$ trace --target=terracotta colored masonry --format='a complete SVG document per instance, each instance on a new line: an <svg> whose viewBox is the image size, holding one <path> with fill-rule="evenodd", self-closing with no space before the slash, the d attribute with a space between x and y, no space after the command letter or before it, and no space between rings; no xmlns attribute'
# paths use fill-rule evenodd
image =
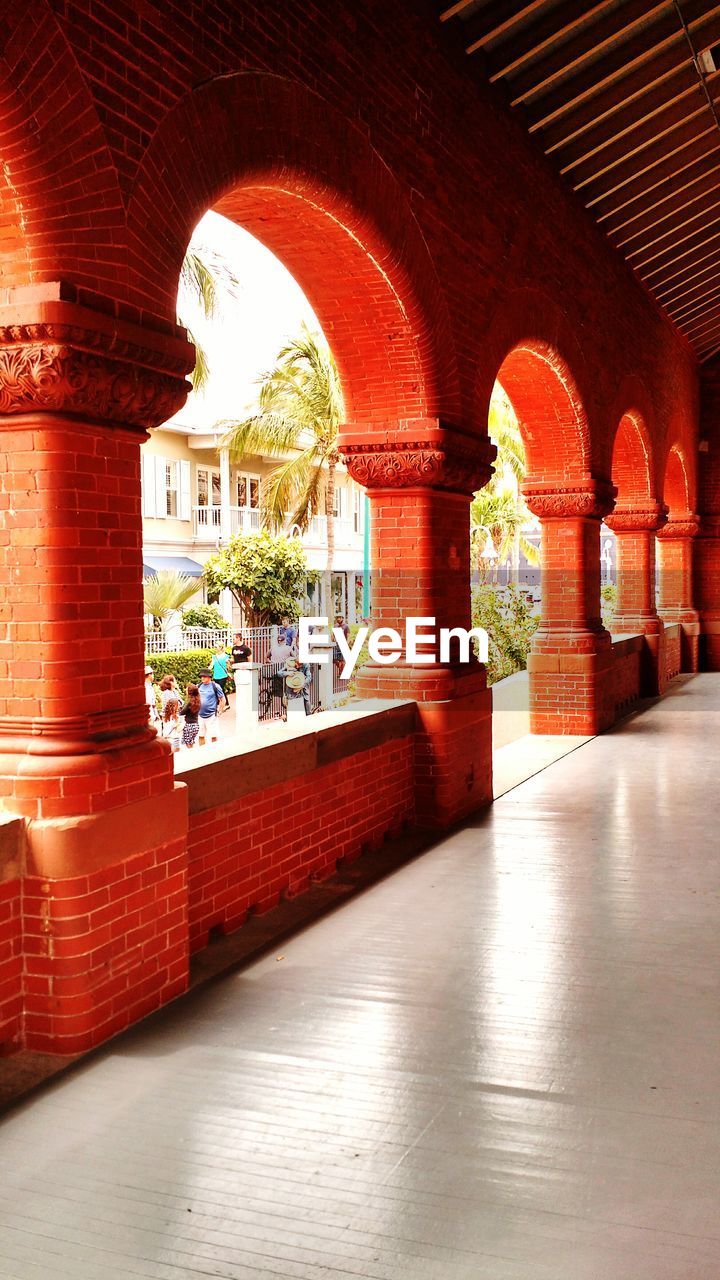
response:
<svg viewBox="0 0 720 1280"><path fill-rule="evenodd" d="M666 522L666 510L658 503L620 505L606 518L606 522L616 535L618 595L614 621L614 630L619 633L641 632L646 640L643 648L641 689L645 695L652 696L662 693L664 688L665 659L664 654L665 642L663 622L658 615L655 599L655 560L656 534Z"/></svg>
<svg viewBox="0 0 720 1280"><path fill-rule="evenodd" d="M602 515L612 507L614 490L588 478L564 489L530 483L523 488L528 506L542 520L542 614L540 627L533 640L529 662L531 731L542 733L592 734L609 726L614 719L613 657L610 638L600 620L600 551L599 528Z"/></svg>
<svg viewBox="0 0 720 1280"><path fill-rule="evenodd" d="M315 881L333 874L339 860L352 860L413 820L415 809L414 762L415 719L413 709L407 705L381 717L377 726L360 725L294 743L295 761L288 759L288 743L260 750L255 758L234 759L184 773L190 804L189 859L189 934L192 953L207 945L209 933L228 932L241 926L249 911L264 912L276 905L282 896L295 896ZM256 789L257 779L281 779ZM354 735L357 749L345 754Z"/></svg>

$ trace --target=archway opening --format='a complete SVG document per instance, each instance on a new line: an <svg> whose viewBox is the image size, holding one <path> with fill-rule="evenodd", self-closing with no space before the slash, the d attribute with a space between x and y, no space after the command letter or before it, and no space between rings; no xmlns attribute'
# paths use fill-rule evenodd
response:
<svg viewBox="0 0 720 1280"><path fill-rule="evenodd" d="M496 655L494 690L494 737L496 749L530 732L531 708L543 696L538 672L526 672L532 649L545 628L553 625L553 604L564 589L558 583L584 576L585 566L577 560L585 551L576 542L564 544L569 556L563 561L563 545L550 530L572 496L591 486L589 429L582 402L570 370L557 352L548 343L526 341L512 348L499 368L490 403L488 432L498 447L496 471L485 498L481 493L474 507L476 518L481 507L498 513L492 537L497 563L493 570L493 592L483 589L488 630L505 651ZM563 732L558 716L555 732Z"/></svg>
<svg viewBox="0 0 720 1280"><path fill-rule="evenodd" d="M614 438L611 469L611 480L616 489L615 511L618 521L623 518L641 520L644 511L649 519L654 505L652 456L649 434L643 416L635 410L629 410L621 417ZM618 549L616 531L603 521L601 529L601 591L603 623L609 631L613 632L618 614ZM650 596L654 608L656 592L655 576L653 572L650 587Z"/></svg>

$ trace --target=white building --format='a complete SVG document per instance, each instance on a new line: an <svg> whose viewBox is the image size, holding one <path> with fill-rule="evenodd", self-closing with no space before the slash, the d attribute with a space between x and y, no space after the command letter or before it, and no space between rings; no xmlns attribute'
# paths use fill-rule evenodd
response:
<svg viewBox="0 0 720 1280"><path fill-rule="evenodd" d="M260 529L260 488L262 479L277 465L278 458L251 456L240 465L232 464L219 434L174 419L153 432L141 449L144 575L163 569L177 570L200 579L205 561L238 532ZM366 505L364 493L339 463L335 476L335 549L332 567L327 564L327 516L313 516L305 533L288 525L287 531L300 537L306 550L308 569L324 572L331 568L332 599L327 600L327 585L322 599L318 600L323 584L308 589L319 613L342 614L351 623L359 619L361 611ZM241 620L227 592L218 604L229 622L237 625ZM200 585L197 602L206 598Z"/></svg>

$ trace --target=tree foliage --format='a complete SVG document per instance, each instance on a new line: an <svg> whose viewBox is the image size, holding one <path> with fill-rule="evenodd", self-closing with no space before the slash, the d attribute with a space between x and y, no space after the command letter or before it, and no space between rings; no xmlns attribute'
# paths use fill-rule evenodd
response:
<svg viewBox="0 0 720 1280"><path fill-rule="evenodd" d="M311 516L324 507L328 523L328 567L332 564L334 548L334 496L335 470L339 457L337 445L338 429L344 413L339 377L333 356L324 338L303 324L300 333L279 351L275 366L259 378L258 408L256 413L242 421L221 423L226 429L226 443L233 461L239 462L249 454L270 454L282 458L262 482L261 502L264 524L273 529L282 529L287 520L304 530Z"/></svg>
<svg viewBox="0 0 720 1280"><path fill-rule="evenodd" d="M184 628L205 628L217 630L227 629L228 623L218 608L215 604L204 604L191 607L183 611L182 620Z"/></svg>
<svg viewBox="0 0 720 1280"><path fill-rule="evenodd" d="M169 570L160 570L154 575L143 579L144 613L152 615L154 626L164 631L171 615L178 610L200 589L200 579Z"/></svg>
<svg viewBox="0 0 720 1280"><path fill-rule="evenodd" d="M279 622L284 615L295 616L304 594L308 575L305 551L300 540L263 529L257 533L237 533L222 550L208 559L205 566L205 575L209 592L214 595L227 587L243 611L248 626L260 626Z"/></svg>
<svg viewBox="0 0 720 1280"><path fill-rule="evenodd" d="M516 672L525 669L532 638L539 624L539 617L528 594L514 585L510 585L502 590L490 584L483 584L474 590L472 596L472 626L484 628L488 634L489 652L486 667L489 683L495 683Z"/></svg>
<svg viewBox="0 0 720 1280"><path fill-rule="evenodd" d="M186 308L197 310L207 321L217 318L222 295L234 296L239 282L228 262L216 251L204 246L191 243L186 252L180 272L180 301L177 320L186 328L189 340L195 345L196 361L190 380L195 391L204 392L210 377L210 368L207 353L192 327L185 317Z"/></svg>

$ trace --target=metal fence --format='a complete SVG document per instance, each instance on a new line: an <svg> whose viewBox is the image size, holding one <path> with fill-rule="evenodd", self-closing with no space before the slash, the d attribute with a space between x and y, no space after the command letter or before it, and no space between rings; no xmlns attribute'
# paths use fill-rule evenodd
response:
<svg viewBox="0 0 720 1280"><path fill-rule="evenodd" d="M160 631L145 631L145 653L156 654L201 649L213 649L219 646L230 647L234 640L235 635L240 634L244 641L251 647L253 661L264 661L270 651L272 632L272 627L268 626L252 628L243 626L235 628L229 627L221 629L199 628L185 628L167 633Z"/></svg>
<svg viewBox="0 0 720 1280"><path fill-rule="evenodd" d="M287 720L287 707L285 685L286 666L284 662L264 664L258 672L258 720L262 723L274 720ZM320 709L319 674L317 664L310 667L309 702L311 715Z"/></svg>

